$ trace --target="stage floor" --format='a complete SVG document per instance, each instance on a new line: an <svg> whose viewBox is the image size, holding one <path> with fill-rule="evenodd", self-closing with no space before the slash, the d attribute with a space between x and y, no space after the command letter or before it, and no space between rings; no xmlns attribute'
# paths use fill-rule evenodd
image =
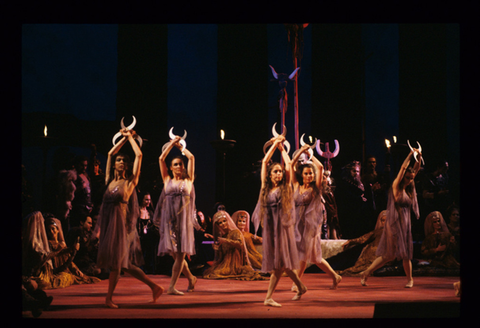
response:
<svg viewBox="0 0 480 328"><path fill-rule="evenodd" d="M415 284L413 288L404 288L407 279L401 276L385 277L370 277L368 281L369 286L361 286L359 277L344 277L337 290L329 289L332 283L329 277L323 273L306 273L302 279L309 291L298 301L291 300L295 293L291 292L292 281L287 277L282 277L272 299L283 305L279 308L268 307L263 305L269 281L208 280L199 277L194 292L179 296L163 294L154 305L147 302L151 299L151 292L148 287L134 278L126 274L121 277L114 294L114 302L119 305L119 309L110 309L104 305L108 279L96 284L71 286L63 289L46 290L47 294L54 297L52 304L38 319L129 319L133 318L150 319L229 319L233 318L252 319L262 318L267 319L298 318L310 319L329 318L363 318L386 317L423 317L422 313L427 317L459 317L460 305L460 297L455 296L453 283L459 281L460 277L414 277ZM167 289L171 277L164 275L148 275L157 283ZM185 292L189 282L182 275L176 288ZM22 318L33 318L29 311L23 311Z"/></svg>

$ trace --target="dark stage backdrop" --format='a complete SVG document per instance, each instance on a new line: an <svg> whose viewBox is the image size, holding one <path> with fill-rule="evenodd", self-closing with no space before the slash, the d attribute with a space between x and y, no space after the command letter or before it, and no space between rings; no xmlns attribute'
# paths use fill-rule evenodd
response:
<svg viewBox="0 0 480 328"><path fill-rule="evenodd" d="M277 98L279 87L267 65L272 65L278 73L290 74L294 70L291 47L283 24L42 24L30 24L22 26L22 160L29 195L28 209L41 210L47 196L45 187L51 180L60 160L74 154L90 155L90 144L95 144L103 166L122 117L129 123L133 114L137 119L136 131L145 139L143 148L144 158L139 188L153 192L155 202L161 190L158 161L162 145L168 141L168 131L173 125L176 135L188 131L187 146L196 157L196 180L197 208L211 217L215 201L224 201L230 214L241 208L253 212L260 186L258 165L263 155L263 145L271 136L272 125L280 120ZM385 166L385 139L396 135L400 143L421 141L427 167L443 157L449 159L452 182L459 181L459 30L456 24L310 24L304 29L299 87L299 132L332 144L336 138L340 144L340 154L333 161L333 174L338 176L342 166L353 160L363 160L366 154L377 155L378 171ZM216 152L210 142L220 138L220 128L226 132L226 138L236 140L235 147L227 152L225 158L225 194L223 188L223 155ZM293 103L293 82L287 86L289 105L286 115L287 139L294 146ZM44 125L48 125L48 138L42 137Z"/></svg>

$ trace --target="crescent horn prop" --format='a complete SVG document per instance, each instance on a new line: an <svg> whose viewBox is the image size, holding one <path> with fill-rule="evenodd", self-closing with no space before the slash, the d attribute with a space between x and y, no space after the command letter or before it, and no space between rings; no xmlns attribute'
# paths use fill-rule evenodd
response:
<svg viewBox="0 0 480 328"><path fill-rule="evenodd" d="M317 143L318 139L316 138L315 137L315 143L313 145L312 144L308 150L309 157L308 160L310 160L313 156L313 150L315 147ZM302 147L307 144L305 142L303 139L305 135L305 133L301 136L300 140L300 144ZM292 154L293 158L295 156L295 152L293 156Z"/></svg>
<svg viewBox="0 0 480 328"><path fill-rule="evenodd" d="M418 152L422 153L422 149L420 144L417 140L418 149L417 147L418 151L419 152L415 151L414 152L414 158L416 162L418 162L417 155ZM413 151L414 150L412 146L410 144L409 140L407 140L407 143L411 151ZM425 165L425 163L423 157L421 157L423 165Z"/></svg>
<svg viewBox="0 0 480 328"><path fill-rule="evenodd" d="M126 129L129 130L133 129L133 128L136 124L136 120L135 116L132 115L133 119L133 122L127 127L125 127L124 122L124 117L122 117L121 122L120 124L122 129Z"/></svg>
<svg viewBox="0 0 480 328"><path fill-rule="evenodd" d="M131 124L129 126L125 127L124 122L124 117L122 117L120 124L122 130L132 130L133 128L136 124L136 120L135 116L132 115L133 120ZM122 136L121 132L117 132L112 139L113 146L114 145L116 145L116 140L120 137ZM143 144L143 140L138 134L134 136L136 137L135 138L139 144L139 145L141 148Z"/></svg>
<svg viewBox="0 0 480 328"><path fill-rule="evenodd" d="M286 152L289 153L291 147L290 146L289 142L286 140L283 142ZM265 154L266 153L266 149L271 145L274 143L270 140L264 144L263 150ZM272 128L272 133L275 138L279 136L279 135L276 131L275 126L276 128L276 122L275 122ZM285 125L283 125L283 131L281 135L285 137L287 132Z"/></svg>
<svg viewBox="0 0 480 328"><path fill-rule="evenodd" d="M187 135L187 131L185 130L184 129L184 134L180 141L179 142L181 146L182 144L182 150L181 148L182 155L184 155L184 151L186 148L186 143L185 139ZM169 131L169 136L172 141L175 137L174 133L173 132L174 127L170 127L172 128ZM162 147L162 153L163 153L169 144L167 141Z"/></svg>
<svg viewBox="0 0 480 328"><path fill-rule="evenodd" d="M272 133L274 137L278 137L279 135L276 131L276 125L277 123L275 122L272 128ZM283 130L281 135L285 137L287 132L287 129L285 125L283 125Z"/></svg>
<svg viewBox="0 0 480 328"><path fill-rule="evenodd" d="M123 135L119 132L117 132L114 136L112 140L113 145L116 145L116 140Z"/></svg>

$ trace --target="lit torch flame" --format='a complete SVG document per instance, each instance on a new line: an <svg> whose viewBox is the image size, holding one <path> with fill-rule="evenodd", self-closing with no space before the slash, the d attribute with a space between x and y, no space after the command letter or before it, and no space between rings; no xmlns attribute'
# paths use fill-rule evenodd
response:
<svg viewBox="0 0 480 328"><path fill-rule="evenodd" d="M393 136L393 140L395 144L397 141L397 137L395 136Z"/></svg>
<svg viewBox="0 0 480 328"><path fill-rule="evenodd" d="M44 131L44 136L47 137L47 127L45 124Z"/></svg>
<svg viewBox="0 0 480 328"><path fill-rule="evenodd" d="M220 130L220 136L222 140L224 139L225 135L225 131L224 130Z"/></svg>
<svg viewBox="0 0 480 328"><path fill-rule="evenodd" d="M385 139L385 143L387 148L390 148L391 146L391 144L389 140L387 139Z"/></svg>

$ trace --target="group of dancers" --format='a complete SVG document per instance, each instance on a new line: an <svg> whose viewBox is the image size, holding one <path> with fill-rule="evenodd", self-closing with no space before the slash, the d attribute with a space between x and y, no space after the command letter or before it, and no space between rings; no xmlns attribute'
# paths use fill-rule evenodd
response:
<svg viewBox="0 0 480 328"><path fill-rule="evenodd" d="M262 225L263 251L262 272L271 273L264 305L276 307L282 306L273 300L273 294L284 272L293 281L292 290L296 293L292 300L298 300L308 291L301 279L308 263L315 264L333 279L332 288L336 288L342 279L322 257L321 236L324 209L322 198L323 165L313 156L308 155L309 145L303 145L291 160L284 146L285 136L279 135L270 140L271 147L266 151L261 168L261 190L252 218L256 233ZM152 291L152 302L156 302L165 290L147 276L139 267L142 259L139 239L135 224L139 209L135 189L139 180L142 157L141 149L135 140L137 136L134 130L126 128L120 130L122 138L108 153L105 182L107 187L104 196L94 234L99 237L98 266L110 270L106 304L109 308L119 308L113 301L113 294L122 270L148 285ZM159 159L159 164L164 186L154 214L154 220L159 227L160 239L158 255L170 254L174 260L170 282L166 294L184 295L175 287L182 272L188 280L188 293L194 290L197 279L190 271L185 256L195 254L194 229L201 229L195 218L195 157L185 146L181 137L176 136L164 147ZM413 147L401 167L389 193L385 227L377 252L378 257L367 270L361 273L361 284L366 286L369 274L394 259L402 259L407 279L407 287L413 287L411 259L413 255L410 216L411 210L418 216L414 179L420 168L421 152ZM119 151L128 141L131 145L136 156L131 166L129 158ZM176 156L167 164L167 156L174 147L179 148L184 156ZM282 163L270 162L276 149L281 152ZM416 164L410 168L411 155L415 155Z"/></svg>

